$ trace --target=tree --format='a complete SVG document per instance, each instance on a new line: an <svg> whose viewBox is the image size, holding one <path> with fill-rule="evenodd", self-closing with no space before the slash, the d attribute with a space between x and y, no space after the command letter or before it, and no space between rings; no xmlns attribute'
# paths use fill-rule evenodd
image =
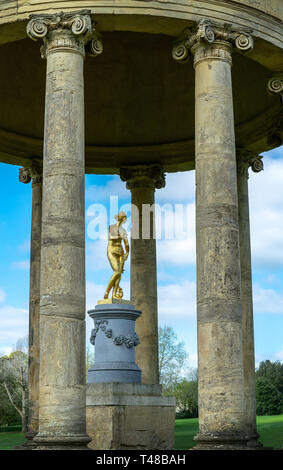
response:
<svg viewBox="0 0 283 470"><path fill-rule="evenodd" d="M0 359L0 387L3 393L3 390L11 405L18 413L22 421L22 431L27 432L28 410L28 356L25 351L16 350L8 356L2 356ZM26 339L22 339L17 342L17 347L24 349L26 348L27 341Z"/></svg>
<svg viewBox="0 0 283 470"><path fill-rule="evenodd" d="M257 415L275 415L280 414L282 406L282 402L280 393L274 384L270 380L265 377L257 377L256 382L256 411Z"/></svg>
<svg viewBox="0 0 283 470"><path fill-rule="evenodd" d="M281 395L283 401L283 364L279 361L272 362L269 360L267 360L260 363L258 368L256 372L256 377L263 377L269 380L277 389Z"/></svg>
<svg viewBox="0 0 283 470"><path fill-rule="evenodd" d="M177 336L172 327L166 326L162 327L159 327L159 360L160 382L167 391L171 389L172 390L175 384L181 380L182 373L182 369L184 366L188 355L186 351L184 342L178 342Z"/></svg>
<svg viewBox="0 0 283 470"><path fill-rule="evenodd" d="M174 395L176 398L176 409L179 417L194 418L198 416L198 384L197 380L193 380L189 381L185 379L175 385L174 390Z"/></svg>

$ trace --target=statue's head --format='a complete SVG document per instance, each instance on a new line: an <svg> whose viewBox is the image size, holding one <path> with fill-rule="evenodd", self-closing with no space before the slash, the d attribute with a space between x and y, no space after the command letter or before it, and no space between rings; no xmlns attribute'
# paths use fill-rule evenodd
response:
<svg viewBox="0 0 283 470"><path fill-rule="evenodd" d="M119 214L114 216L114 217L118 222L123 223L127 220L127 216L125 212L121 211L120 213L119 211Z"/></svg>

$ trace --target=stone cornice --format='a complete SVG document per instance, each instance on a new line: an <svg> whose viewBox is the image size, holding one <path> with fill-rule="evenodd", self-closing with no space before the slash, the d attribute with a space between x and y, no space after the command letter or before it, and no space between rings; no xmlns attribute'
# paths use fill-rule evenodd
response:
<svg viewBox="0 0 283 470"><path fill-rule="evenodd" d="M150 187L160 189L165 187L165 175L162 167L158 164L150 164L152 165L147 165L125 166L120 168L120 176L121 180L126 182L127 189L131 190L135 188Z"/></svg>
<svg viewBox="0 0 283 470"><path fill-rule="evenodd" d="M78 53L84 56L85 52L84 46L88 43L87 48L91 56L96 56L102 53L103 47L101 40L97 34L91 20L91 10L81 10L76 12L66 13L62 12L51 15L47 14L34 15L30 15L30 20L27 26L27 35L33 40L43 40L43 45L41 49L42 58L46 58L48 54L60 50L66 50Z"/></svg>
<svg viewBox="0 0 283 470"><path fill-rule="evenodd" d="M243 52L247 52L253 48L253 39L251 35L251 31L236 31L229 26L224 27L206 19L202 19L193 29L186 29L178 40L174 42L172 53L173 58L177 61L183 63L189 61L190 55L194 55L194 64L206 59L219 59L231 63L231 54L232 46Z"/></svg>

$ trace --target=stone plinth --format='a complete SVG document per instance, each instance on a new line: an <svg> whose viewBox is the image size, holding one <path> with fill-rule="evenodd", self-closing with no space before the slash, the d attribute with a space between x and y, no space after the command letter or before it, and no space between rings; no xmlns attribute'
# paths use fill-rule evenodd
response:
<svg viewBox="0 0 283 470"><path fill-rule="evenodd" d="M137 384L131 383L88 383L87 388L87 432L92 440L88 447L94 450L118 450L122 449L133 450L159 450L174 449L175 397L161 397L162 390L160 385Z"/></svg>
<svg viewBox="0 0 283 470"><path fill-rule="evenodd" d="M91 342L95 347L95 362L88 371L88 379L89 383L126 382L133 383L141 383L141 371L135 362L135 348L139 343L139 339L135 332L135 322L142 312L135 310L133 304L125 303L99 303L94 309L87 312L94 321L94 328L91 333Z"/></svg>

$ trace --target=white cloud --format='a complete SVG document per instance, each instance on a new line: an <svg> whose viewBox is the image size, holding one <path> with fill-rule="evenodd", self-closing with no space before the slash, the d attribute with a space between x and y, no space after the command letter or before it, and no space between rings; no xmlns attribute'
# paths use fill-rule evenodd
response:
<svg viewBox="0 0 283 470"><path fill-rule="evenodd" d="M24 252L29 252L30 250L30 239L26 239L19 247L19 251Z"/></svg>
<svg viewBox="0 0 283 470"><path fill-rule="evenodd" d="M130 199L130 191L126 189L126 185L121 181L119 176L113 176L113 179L109 180L105 185L89 185L86 189L86 200L91 201L97 203L107 200L109 200L110 196L117 196L124 199L126 198Z"/></svg>
<svg viewBox="0 0 283 470"><path fill-rule="evenodd" d="M6 298L6 294L4 290L0 288L0 303L4 302Z"/></svg>
<svg viewBox="0 0 283 470"><path fill-rule="evenodd" d="M283 347L282 350L279 351L274 354L274 357L277 358L275 359L280 361L283 362Z"/></svg>
<svg viewBox="0 0 283 470"><path fill-rule="evenodd" d="M166 174L166 184L165 188L159 189L156 190L155 195L156 202L164 203L165 202L181 202L185 203L193 201L195 196L195 171L185 171L187 172L169 173ZM119 176L116 175L104 185L89 185L86 189L86 200L98 203L102 201L109 200L110 196L117 196L122 199L130 199L130 191L126 187L126 183L122 182Z"/></svg>
<svg viewBox="0 0 283 470"><path fill-rule="evenodd" d="M272 353L265 352L265 354L256 354L255 357L255 368L258 368L261 361L262 362L268 360L269 360L272 362L278 361L283 362L283 349L277 352L270 352Z"/></svg>
<svg viewBox="0 0 283 470"><path fill-rule="evenodd" d="M184 240L163 240L157 241L157 257L158 263L165 263L173 265L184 265L182 266L190 265L194 265L196 256L194 238L189 238Z"/></svg>
<svg viewBox="0 0 283 470"><path fill-rule="evenodd" d="M25 260L23 261L16 261L11 264L12 269L26 270L30 269L30 260Z"/></svg>
<svg viewBox="0 0 283 470"><path fill-rule="evenodd" d="M195 171L185 171L187 172L169 173L166 174L166 184L165 188L157 189L155 193L156 202L167 202L171 203L176 202L181 202L186 203L194 201L195 197Z"/></svg>
<svg viewBox="0 0 283 470"><path fill-rule="evenodd" d="M196 286L195 282L185 281L179 284L171 284L163 285L158 287L158 307L159 317L162 322L173 319L176 320L196 317Z"/></svg>
<svg viewBox="0 0 283 470"><path fill-rule="evenodd" d="M87 242L86 247L86 262L87 270L92 271L98 271L104 269L108 269L108 265L109 265L107 257L107 240L95 240L97 241Z"/></svg>
<svg viewBox="0 0 283 470"><path fill-rule="evenodd" d="M277 292L270 288L266 289L255 283L253 286L253 298L254 312L257 313L283 314L283 292L281 291Z"/></svg>
<svg viewBox="0 0 283 470"><path fill-rule="evenodd" d="M250 203L251 241L253 265L258 268L271 269L282 269L283 267L283 202L283 159L271 159L267 154L264 158L264 171L256 174L250 171L249 187ZM278 154L283 156L283 148L277 150Z"/></svg>
<svg viewBox="0 0 283 470"><path fill-rule="evenodd" d="M9 354L12 350L13 346L15 346L18 339L28 334L28 310L23 308L17 308L9 305L5 305L0 308L0 322L1 326L0 333L0 354Z"/></svg>
<svg viewBox="0 0 283 470"><path fill-rule="evenodd" d="M190 368L196 369L198 366L198 356L197 352L193 353L189 353L189 357L188 360Z"/></svg>

